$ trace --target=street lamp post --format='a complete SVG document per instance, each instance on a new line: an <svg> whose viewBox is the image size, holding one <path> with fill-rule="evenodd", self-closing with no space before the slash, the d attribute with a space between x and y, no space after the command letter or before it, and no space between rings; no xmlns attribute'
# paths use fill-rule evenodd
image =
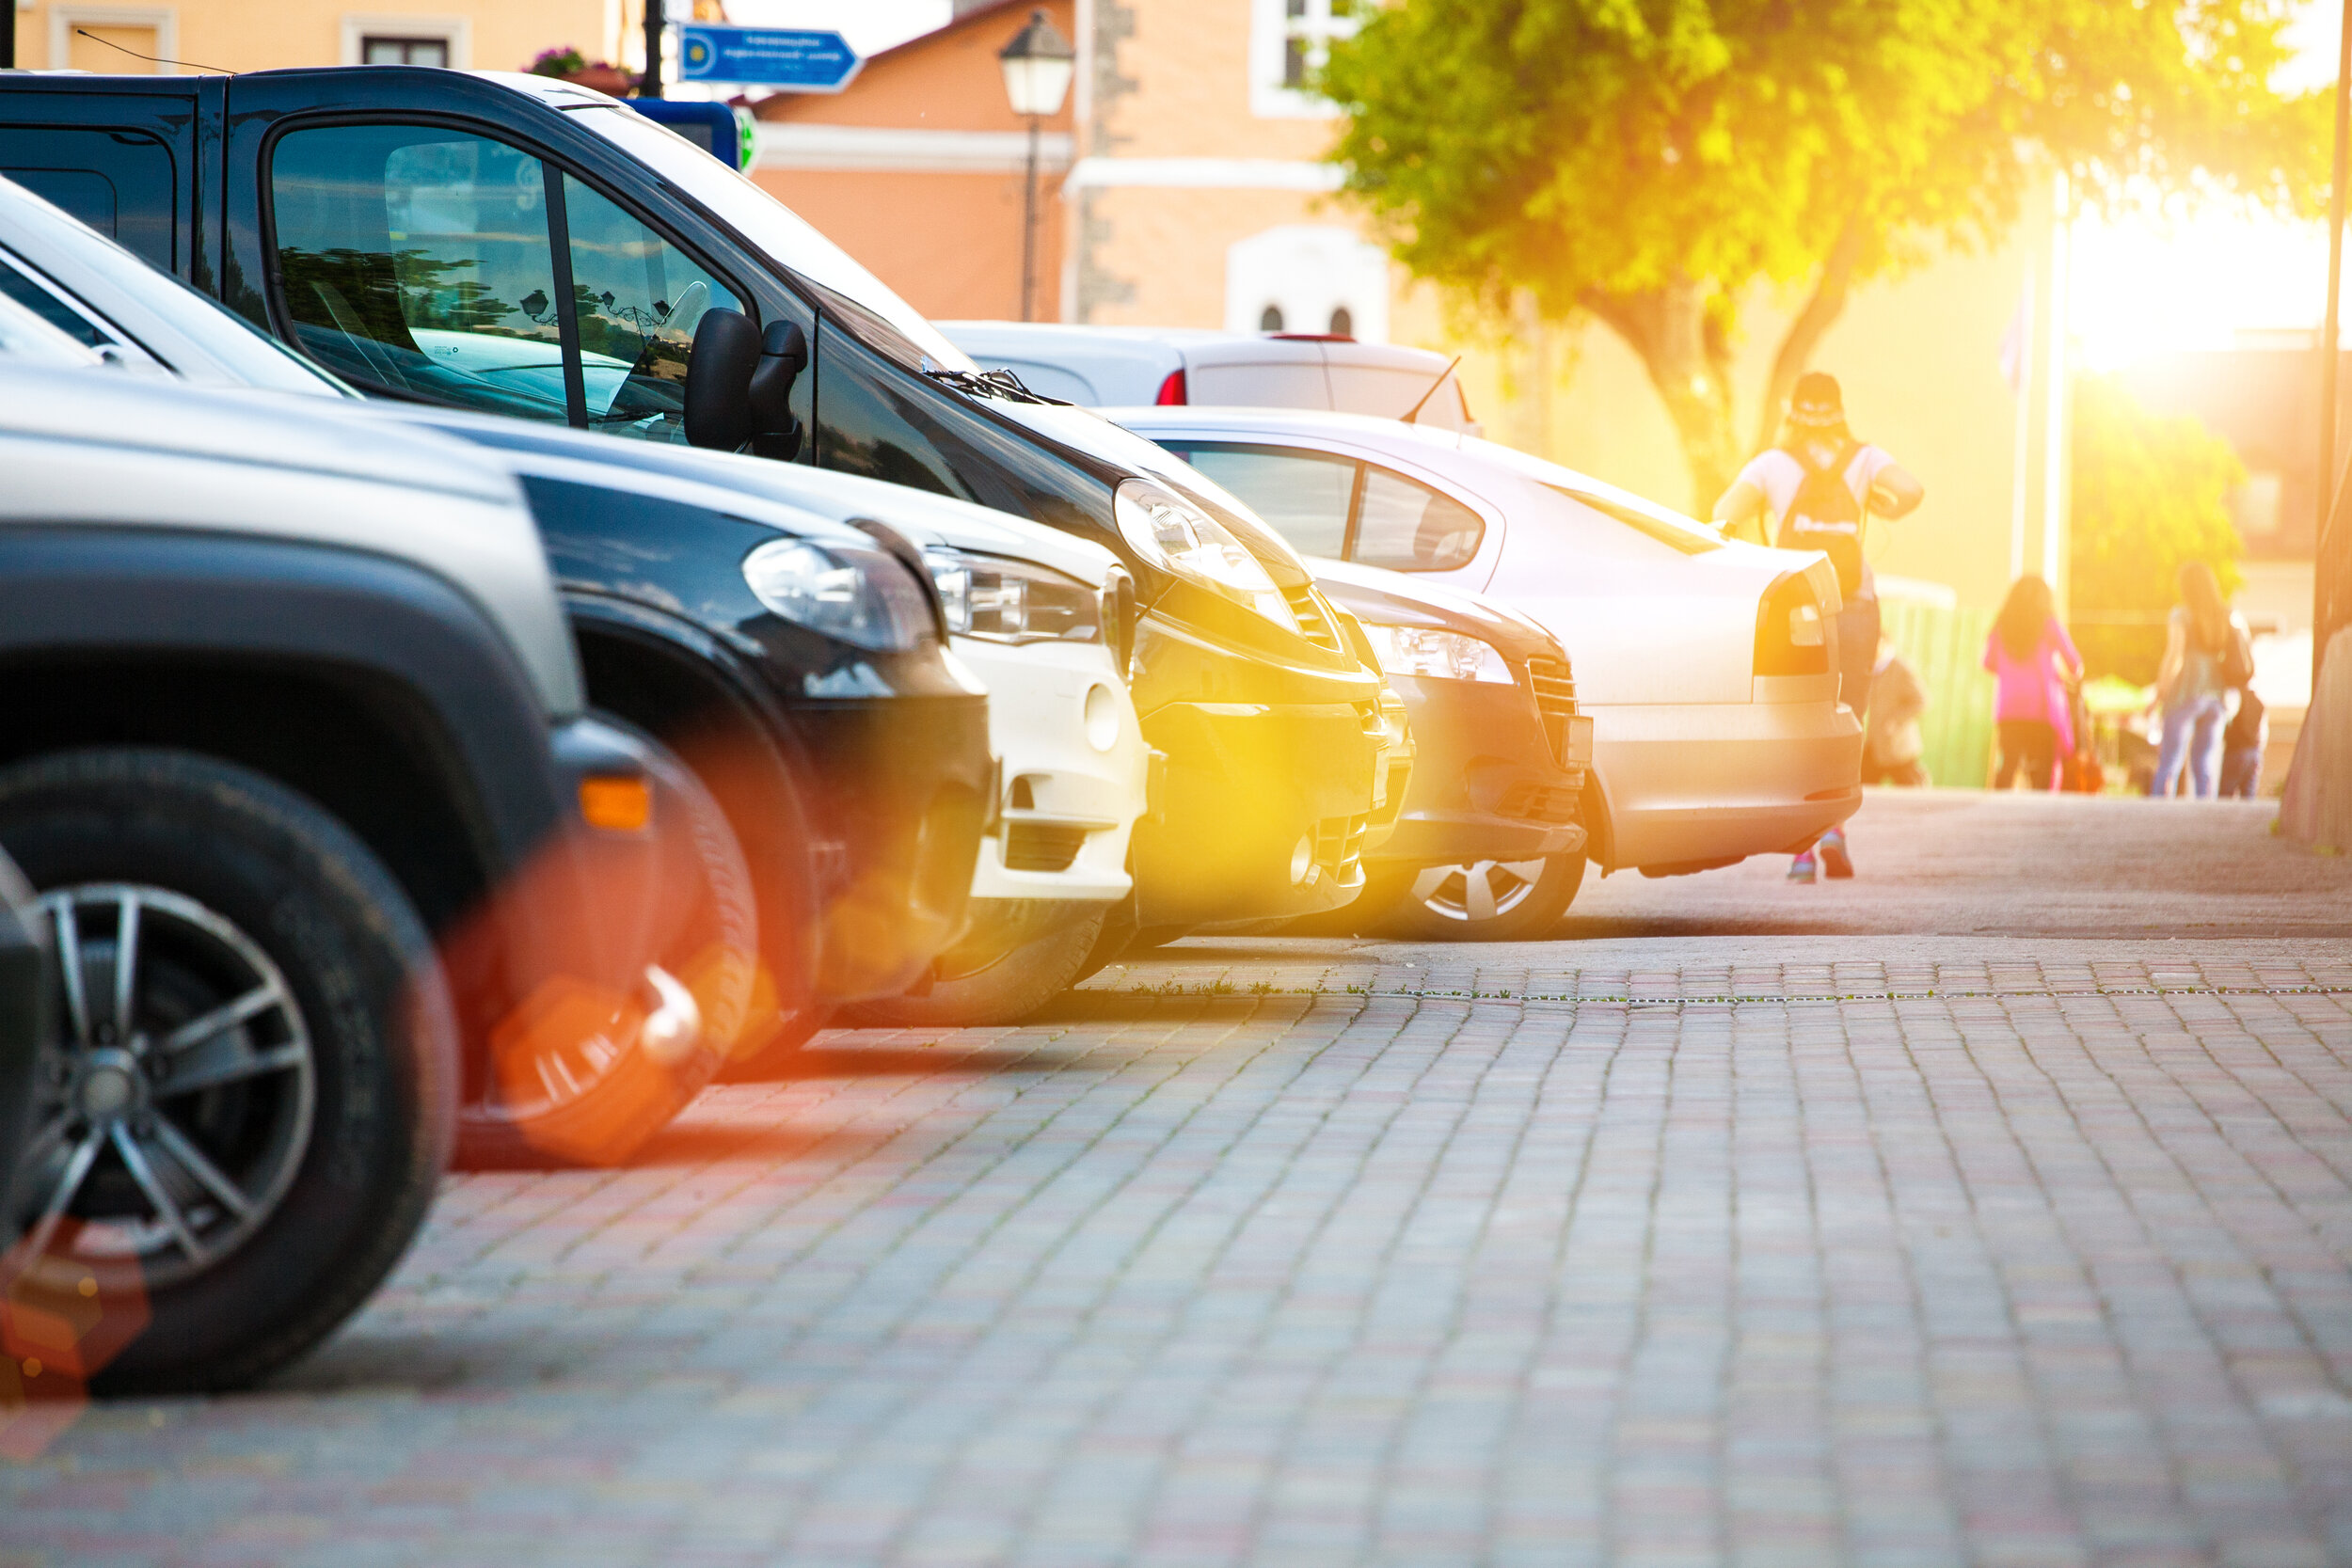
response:
<svg viewBox="0 0 2352 1568"><path fill-rule="evenodd" d="M1041 119L1058 113L1074 73L1075 51L1053 25L1044 9L1033 9L1026 24L998 55L1012 112L1028 120L1027 156L1023 224L1021 320L1034 320L1038 171Z"/></svg>

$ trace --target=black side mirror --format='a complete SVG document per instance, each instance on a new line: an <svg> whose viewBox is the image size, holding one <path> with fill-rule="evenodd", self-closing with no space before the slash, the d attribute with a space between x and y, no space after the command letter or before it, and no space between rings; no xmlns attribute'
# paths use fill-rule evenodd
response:
<svg viewBox="0 0 2352 1568"><path fill-rule="evenodd" d="M749 405L754 427L753 449L761 455L787 462L797 456L803 433L788 405L798 376L810 360L806 337L798 323L780 319L771 321L763 332L760 357L749 382Z"/></svg>
<svg viewBox="0 0 2352 1568"><path fill-rule="evenodd" d="M749 317L732 309L717 308L705 310L695 329L684 391L684 428L690 445L730 451L741 448L753 436L754 422L747 389L760 357L760 339Z"/></svg>

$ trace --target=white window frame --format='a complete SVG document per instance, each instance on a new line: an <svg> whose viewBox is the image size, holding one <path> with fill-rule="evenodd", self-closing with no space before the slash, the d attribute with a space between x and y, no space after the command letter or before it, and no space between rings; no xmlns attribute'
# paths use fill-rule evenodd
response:
<svg viewBox="0 0 2352 1568"><path fill-rule="evenodd" d="M157 55L167 61L179 58L176 8L92 5L52 5L49 10L49 55L51 69L68 70L73 26L80 25L122 26L148 26L155 29ZM159 62L154 69L161 74L183 74L182 67Z"/></svg>
<svg viewBox="0 0 2352 1568"><path fill-rule="evenodd" d="M446 44L450 70L471 70L471 20L462 16L443 14L395 13L344 13L340 19L340 59L344 66L363 65L363 40L370 36L421 40L439 39Z"/></svg>
<svg viewBox="0 0 2352 1568"><path fill-rule="evenodd" d="M1303 0L1304 14L1295 19L1288 15L1288 0L1251 0L1251 23L1249 42L1250 110L1256 117L1278 119L1329 119L1340 114L1338 106L1319 95L1298 90L1284 85L1286 45L1294 37L1305 40L1310 69L1322 65L1330 40L1352 36L1361 24L1361 14L1374 0L1354 0L1355 16L1336 17L1331 14L1332 0Z"/></svg>

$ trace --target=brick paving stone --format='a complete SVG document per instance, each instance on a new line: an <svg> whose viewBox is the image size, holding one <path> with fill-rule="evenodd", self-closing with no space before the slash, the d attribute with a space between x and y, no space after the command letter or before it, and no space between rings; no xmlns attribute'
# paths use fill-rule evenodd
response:
<svg viewBox="0 0 2352 1568"><path fill-rule="evenodd" d="M77 1564L2352 1564L2352 962L2265 956L1597 964L1379 946L1271 953L1226 943L1114 967L1025 1029L820 1036L793 1081L714 1090L632 1169L453 1179L418 1248L365 1314L271 1392L89 1409L39 1457L0 1468L0 1563Z"/></svg>

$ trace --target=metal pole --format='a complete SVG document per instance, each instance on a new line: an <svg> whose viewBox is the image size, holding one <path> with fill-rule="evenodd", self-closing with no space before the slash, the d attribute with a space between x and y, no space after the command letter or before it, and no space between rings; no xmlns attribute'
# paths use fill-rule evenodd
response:
<svg viewBox="0 0 2352 1568"><path fill-rule="evenodd" d="M2317 492L2314 562L2312 679L2315 686L2330 632L2352 613L2352 538L2336 538L2343 531L2332 527L2337 493L2335 438L2338 420L2339 309L2346 209L2347 158L2352 155L2352 0L2345 0L2336 84L2332 179L2329 213L2329 258L2328 290L2321 333L2321 418L2315 483Z"/></svg>
<svg viewBox="0 0 2352 1568"><path fill-rule="evenodd" d="M18 19L15 0L5 0L8 9L5 24L0 25L0 70L13 69L17 66L15 40Z"/></svg>
<svg viewBox="0 0 2352 1568"><path fill-rule="evenodd" d="M645 63L644 76L638 96L658 99L663 97L662 70L665 0L644 0L644 34Z"/></svg>
<svg viewBox="0 0 2352 1568"><path fill-rule="evenodd" d="M1029 117L1023 231L1021 302L1021 321L1034 321L1034 283L1036 235L1036 214L1040 149L1041 117L1033 114Z"/></svg>

